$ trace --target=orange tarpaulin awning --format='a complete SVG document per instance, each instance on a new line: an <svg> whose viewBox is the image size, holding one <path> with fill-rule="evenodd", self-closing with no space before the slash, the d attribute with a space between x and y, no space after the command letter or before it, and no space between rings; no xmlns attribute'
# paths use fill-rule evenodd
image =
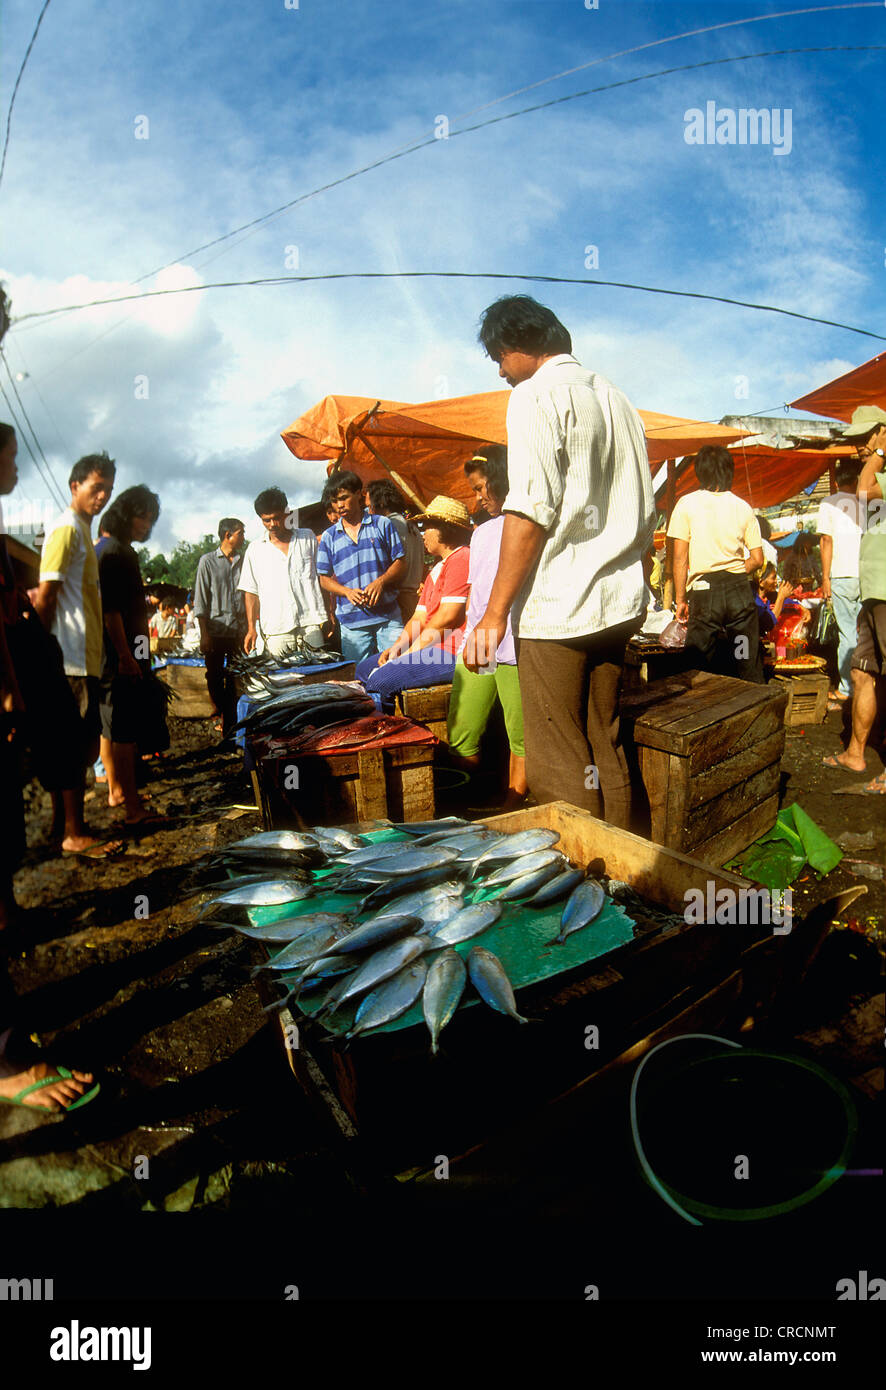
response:
<svg viewBox="0 0 886 1390"><path fill-rule="evenodd" d="M855 452L848 444L816 449L777 449L766 446L739 446L730 450L735 462L735 470L731 491L745 500L756 510L778 504L799 493L816 481L832 462ZM681 470L676 480L674 501L687 493L697 490L699 485L692 464ZM664 496L665 490L663 486L657 495L660 501Z"/></svg>
<svg viewBox="0 0 886 1390"><path fill-rule="evenodd" d="M881 354L849 372L791 403L792 407L848 422L856 408L861 405L874 404L886 407L886 352Z"/></svg>
<svg viewBox="0 0 886 1390"><path fill-rule="evenodd" d="M301 459L328 459L354 468L365 481L395 475L414 498L426 503L439 492L469 503L474 501L462 465L484 444L506 443L506 413L510 392L505 390L409 405L357 397L326 397L281 433L291 452ZM742 432L711 423L640 410L647 438L647 451L654 472L665 459L694 453L705 443L727 444L742 438Z"/></svg>

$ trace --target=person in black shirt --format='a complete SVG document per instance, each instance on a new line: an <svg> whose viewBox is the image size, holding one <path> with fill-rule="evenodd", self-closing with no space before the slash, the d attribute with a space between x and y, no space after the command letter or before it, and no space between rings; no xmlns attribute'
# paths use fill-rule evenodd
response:
<svg viewBox="0 0 886 1390"><path fill-rule="evenodd" d="M105 514L103 525L109 537L99 555L99 572L105 631L105 665L102 680L101 718L102 722L101 757L108 774L109 805L125 807L125 825L135 826L162 820L146 807L136 786L136 759L139 741L150 716L149 706L151 674L150 645L144 589L138 561L132 542L143 543L150 535L159 514L159 498L145 486L141 485L124 490Z"/></svg>

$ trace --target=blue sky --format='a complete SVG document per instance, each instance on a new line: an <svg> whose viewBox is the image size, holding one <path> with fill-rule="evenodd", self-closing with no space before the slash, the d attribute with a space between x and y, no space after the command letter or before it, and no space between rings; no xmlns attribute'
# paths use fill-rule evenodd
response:
<svg viewBox="0 0 886 1390"><path fill-rule="evenodd" d="M790 8L789 4L607 0L503 0L425 5L358 0L253 0L248 6L191 0L186 8L157 0L130 7L51 0L17 96L0 199L0 272L17 314L131 291L141 276L184 257L141 288L281 275L297 246L300 273L449 270L594 277L733 296L886 332L881 148L884 52L832 52L762 58L658 76L457 135L465 125L588 88L681 66L772 50L886 44L886 7L877 4L742 24L611 57L673 35ZM12 328L4 347L25 405L56 478L82 453L105 447L118 461L118 487L148 481L162 496L157 547L213 529L219 515L239 512L255 531L251 502L258 489L277 482L295 503L316 497L324 469L292 459L278 431L327 392L416 400L494 389L501 384L475 340L478 315L497 294L527 290L550 304L571 330L579 359L619 384L639 407L707 418L770 409L877 353L880 343L843 331L744 309L600 287L458 280L355 281L217 290L69 314ZM686 144L684 113L710 101L719 109L791 110L791 147ZM190 257L192 248L398 149L431 138L440 115L449 121L450 137L315 196L248 235ZM4 108L41 5L23 0L4 6L1 72ZM22 447L20 496L39 506L48 495ZM598 269L584 267L588 245L597 246ZM134 138L139 116L148 117L148 139Z"/></svg>

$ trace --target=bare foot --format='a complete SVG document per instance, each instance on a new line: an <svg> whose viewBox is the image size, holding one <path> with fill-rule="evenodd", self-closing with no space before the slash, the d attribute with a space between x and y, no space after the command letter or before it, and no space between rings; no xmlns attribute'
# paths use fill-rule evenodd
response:
<svg viewBox="0 0 886 1390"><path fill-rule="evenodd" d="M14 1099L26 1088L48 1077L56 1076L57 1080L23 1098L20 1103L27 1108L56 1112L65 1109L84 1094L93 1080L93 1074L73 1070L69 1079L57 1075L56 1068L45 1062L38 1062L29 1068L9 1076L0 1076L0 1097Z"/></svg>
<svg viewBox="0 0 886 1390"><path fill-rule="evenodd" d="M112 797L109 793L108 806L115 809L125 805L125 797L122 793ZM152 800L151 794L144 792L140 792L140 800L142 803Z"/></svg>

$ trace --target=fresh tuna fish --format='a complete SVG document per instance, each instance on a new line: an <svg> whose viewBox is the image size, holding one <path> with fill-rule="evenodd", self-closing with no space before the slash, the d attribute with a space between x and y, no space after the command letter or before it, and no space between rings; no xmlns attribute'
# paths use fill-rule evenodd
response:
<svg viewBox="0 0 886 1390"><path fill-rule="evenodd" d="M511 861L539 850L549 849L560 838L559 833L551 830L533 829L502 837L500 841L493 841L483 855L475 863L475 873L483 864L499 861Z"/></svg>
<svg viewBox="0 0 886 1390"><path fill-rule="evenodd" d="M530 873L526 873L512 879L496 892L496 900L507 901L512 901L528 897L560 873L560 865L555 862L543 866Z"/></svg>
<svg viewBox="0 0 886 1390"><path fill-rule="evenodd" d="M337 955L345 955L366 950L375 950L388 943L410 934L417 934L422 922L418 916L401 914L358 926L336 941L334 951Z"/></svg>
<svg viewBox="0 0 886 1390"><path fill-rule="evenodd" d="M361 912L372 912L393 902L404 894L444 884L451 880L453 866L450 861L431 868L426 868L414 874L396 878L377 886L361 902ZM408 911L402 905L398 905L396 911Z"/></svg>
<svg viewBox="0 0 886 1390"><path fill-rule="evenodd" d="M496 955L483 947L475 946L471 951L468 958L468 970L471 980L484 1002L496 1011L507 1014L519 1022L524 1023L529 1021L517 1012L514 993L502 963Z"/></svg>
<svg viewBox="0 0 886 1390"><path fill-rule="evenodd" d="M309 886L292 881L278 879L262 883L250 884L213 898L201 911L200 916L219 905L249 908L263 906L281 906L297 901L310 895Z"/></svg>
<svg viewBox="0 0 886 1390"><path fill-rule="evenodd" d="M419 822L391 823L393 829L415 836L421 836L443 830L471 827L472 822L455 816L450 816L431 821Z"/></svg>
<svg viewBox="0 0 886 1390"><path fill-rule="evenodd" d="M565 862L561 852L546 848L510 861L484 880L484 886L492 887L509 882L513 879L531 874L539 869L550 866L560 866Z"/></svg>
<svg viewBox="0 0 886 1390"><path fill-rule="evenodd" d="M318 839L331 841L347 852L366 846L367 842L363 837L338 827L312 827L310 833L314 834Z"/></svg>
<svg viewBox="0 0 886 1390"><path fill-rule="evenodd" d="M389 944L373 954L351 977L347 988L338 999L338 1006L362 993L374 988L396 973L427 950L428 943L426 938L408 936Z"/></svg>
<svg viewBox="0 0 886 1390"><path fill-rule="evenodd" d="M454 863L458 856L457 850L440 845L436 845L423 849L407 847L407 851L398 856L391 856L386 859L362 866L361 872L384 879L404 877Z"/></svg>
<svg viewBox="0 0 886 1390"><path fill-rule="evenodd" d="M365 845L345 853L337 861L336 867L342 865L351 868L361 867L394 856L402 855L406 851L411 852L414 847L413 841L387 841Z"/></svg>
<svg viewBox="0 0 886 1390"><path fill-rule="evenodd" d="M459 1005L467 981L467 972L464 962L458 953L450 949L437 956L428 969L423 992L423 1013L430 1033L432 1054L437 1055L439 1035L451 1018Z"/></svg>
<svg viewBox="0 0 886 1390"><path fill-rule="evenodd" d="M533 896L528 899L527 906L543 906L562 898L580 883L585 878L582 870L569 868L543 884Z"/></svg>
<svg viewBox="0 0 886 1390"><path fill-rule="evenodd" d="M331 914L308 914L303 916L290 918L262 925L240 924L216 920L210 920L209 925L216 929L230 929L243 936L270 944L284 944L298 940L319 926L329 925L340 918Z"/></svg>
<svg viewBox="0 0 886 1390"><path fill-rule="evenodd" d="M341 919L336 925L320 926L306 933L291 943L266 962L256 968L253 974L257 974L264 970L275 972L293 970L329 953L334 943L350 925L346 919Z"/></svg>
<svg viewBox="0 0 886 1390"><path fill-rule="evenodd" d="M353 1026L346 1036L350 1038L369 1029L379 1027L392 1021L407 1011L422 992L428 971L428 962L417 958L367 995L358 1008Z"/></svg>
<svg viewBox="0 0 886 1390"><path fill-rule="evenodd" d="M561 918L561 931L554 941L561 943L570 935L588 925L599 915L606 901L606 895L601 885L594 879L587 879L572 892L564 908Z"/></svg>
<svg viewBox="0 0 886 1390"><path fill-rule="evenodd" d="M486 930L500 918L503 910L498 902L484 902L464 907L452 916L443 924L434 929L432 939L436 945L451 945L470 939Z"/></svg>
<svg viewBox="0 0 886 1390"><path fill-rule="evenodd" d="M369 920L373 922L396 916L411 915L419 917L423 924L423 929L447 921L462 906L464 895L464 886L456 880L447 880L430 888L407 893L397 898L375 913Z"/></svg>
<svg viewBox="0 0 886 1390"><path fill-rule="evenodd" d="M423 847L434 844L439 843L455 848L461 848L463 843L499 838L494 833L480 823L473 823L469 826L440 830L416 838L412 843L417 847Z"/></svg>
<svg viewBox="0 0 886 1390"><path fill-rule="evenodd" d="M266 849L289 850L297 850L316 847L318 843L316 835L288 830L274 830L254 834L224 847L227 850L245 851Z"/></svg>

